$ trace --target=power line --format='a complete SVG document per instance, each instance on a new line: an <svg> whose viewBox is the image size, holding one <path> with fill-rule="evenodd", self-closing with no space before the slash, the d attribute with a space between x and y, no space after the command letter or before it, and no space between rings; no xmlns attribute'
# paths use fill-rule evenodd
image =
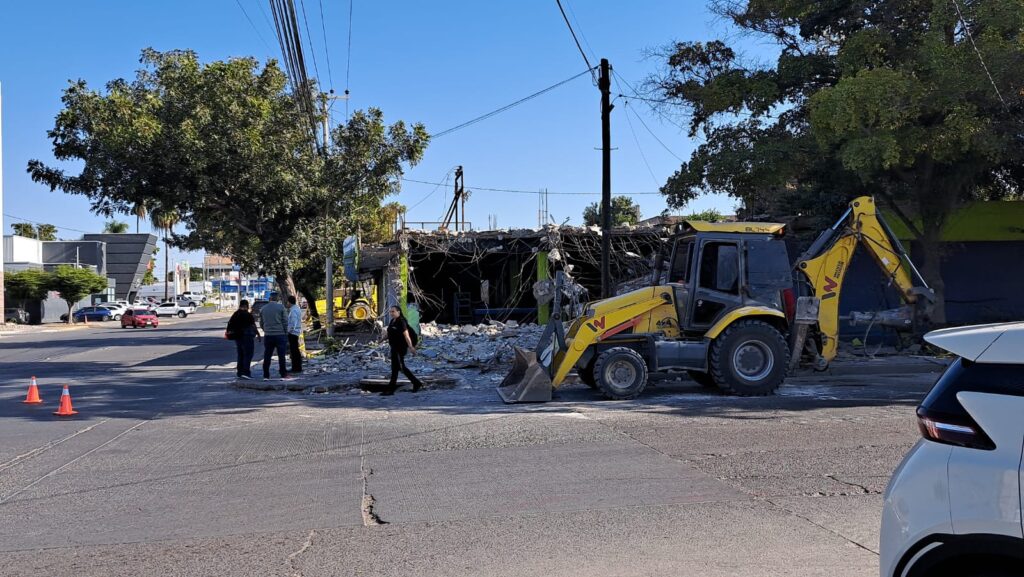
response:
<svg viewBox="0 0 1024 577"><path fill-rule="evenodd" d="M585 196L600 195L600 192L560 192L548 191L526 190L502 188L494 188L473 186L467 188L474 192L479 191L524 194L543 194L573 196ZM405 182L436 186L445 183L441 183L405 178L400 179ZM661 192L641 191L643 192L622 193L620 196L655 195L661 195Z"/></svg>
<svg viewBox="0 0 1024 577"><path fill-rule="evenodd" d="M632 112L642 125L655 140L671 155L680 161L685 163L685 160L676 154L652 131L639 114L635 110L628 107L628 99L627 102L627 120L628 118L628 112Z"/></svg>
<svg viewBox="0 0 1024 577"><path fill-rule="evenodd" d="M407 212L417 207L434 195L442 186L448 186L451 174L456 169L453 166L446 174L444 178L444 182L437 183L433 190L422 199L406 209ZM409 181L413 183L418 181ZM401 180L407 180L406 178Z"/></svg>
<svg viewBox="0 0 1024 577"><path fill-rule="evenodd" d="M58 229L86 234L93 234L88 231L73 228L49 223L38 222L25 218L6 213L2 215L11 219L35 225L48 225L53 226Z"/></svg>
<svg viewBox="0 0 1024 577"><path fill-rule="evenodd" d="M585 62L589 72L591 73L594 84L597 85L597 78L594 72L594 66L592 66L587 55L583 49L579 41L560 0L555 0L566 24L579 51Z"/></svg>
<svg viewBox="0 0 1024 577"><path fill-rule="evenodd" d="M260 40L264 45L271 54L273 51L269 43L265 39L253 22L241 1L242 0L236 0L237 4L242 11L246 19Z"/></svg>
<svg viewBox="0 0 1024 577"><path fill-rule="evenodd" d="M347 46L346 65L345 94L346 96L350 96L350 78L352 42L352 28L353 8L354 0L349 0L348 38ZM345 103L346 109L346 121L349 117L349 99L346 99Z"/></svg>
<svg viewBox="0 0 1024 577"><path fill-rule="evenodd" d="M658 181L643 151L627 110L626 119L635 143L642 159L656 186L658 186ZM627 102L627 109L628 107L628 100Z"/></svg>
<svg viewBox="0 0 1024 577"><path fill-rule="evenodd" d="M959 19L964 28L965 34L969 40L985 73L993 88L1005 111L1009 112L1009 108L988 68L963 15L958 0L952 0Z"/></svg>
<svg viewBox="0 0 1024 577"><path fill-rule="evenodd" d="M330 53L327 41L327 37L326 26L323 7L323 0L319 0L320 11L324 46L329 75L330 84L330 88L333 89L333 75L331 67Z"/></svg>
<svg viewBox="0 0 1024 577"><path fill-rule="evenodd" d="M587 70L573 76L518 100L512 103L460 124L432 135L432 138L437 138L451 133L501 113L535 98L591 72L593 70Z"/></svg>
<svg viewBox="0 0 1024 577"><path fill-rule="evenodd" d="M307 34L307 42L309 46L309 51L312 57L314 66L314 70L318 85L322 87L322 83L320 80L320 76L318 68L317 60L313 46L313 38L310 31L306 11L304 4L304 0L300 0L300 6L302 13L304 24Z"/></svg>
<svg viewBox="0 0 1024 577"><path fill-rule="evenodd" d="M612 70L612 74L632 91L635 97L640 100L647 102L650 109L661 118L665 121L685 132L685 128L670 118L651 104L652 99L648 99L640 95L639 91L634 87L624 78L614 70ZM621 95L619 96L628 97L625 95Z"/></svg>

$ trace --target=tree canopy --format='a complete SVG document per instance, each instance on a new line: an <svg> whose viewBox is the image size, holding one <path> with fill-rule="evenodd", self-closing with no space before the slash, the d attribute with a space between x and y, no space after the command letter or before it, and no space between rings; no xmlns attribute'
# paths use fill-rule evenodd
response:
<svg viewBox="0 0 1024 577"><path fill-rule="evenodd" d="M702 136L704 141L662 188L670 205L680 207L704 192L726 193L742 200L744 217L810 214L833 219L854 195L874 194L902 219L924 248L922 272L942 298L940 232L950 214L964 201L1017 195L1022 176L1021 149L1022 92L1016 88L1024 58L1024 5L1016 0L883 0L852 2L821 2L814 0L715 0L712 8L747 36L777 47L778 59L764 66L741 57L737 49L722 41L677 43L664 50L666 71L651 81L664 100L683 106L690 117L690 136ZM935 320L943 321L941 302Z"/></svg>
<svg viewBox="0 0 1024 577"><path fill-rule="evenodd" d="M129 225L125 222L113 220L105 223L103 231L105 233L118 234L127 233L129 229Z"/></svg>
<svg viewBox="0 0 1024 577"><path fill-rule="evenodd" d="M108 284L106 278L88 269L65 265L60 265L51 275L50 289L59 292L61 297L68 305L68 322L73 323L74 304L92 294L106 291Z"/></svg>
<svg viewBox="0 0 1024 577"><path fill-rule="evenodd" d="M398 192L403 163L414 164L420 160L429 138L422 124L407 128L401 121L386 127L381 110L356 111L345 125L333 127L328 145L317 151L311 140L308 118L303 118L281 69L273 60L261 65L254 58L236 58L202 64L194 52L144 50L140 69L132 81L121 79L110 81L102 92L90 89L83 80L72 83L63 94L63 107L50 134L57 160L78 160L85 164L78 175L33 160L28 164L31 177L53 189L86 196L97 214L135 214L143 206L151 215L170 212L177 215L186 232L172 234L172 244L189 250L202 249L229 256L246 269L274 273L289 291L291 274L313 250L334 252L347 232L355 229L364 212L373 213L385 196Z"/></svg>
<svg viewBox="0 0 1024 577"><path fill-rule="evenodd" d="M619 226L637 223L641 217L640 207L635 203L631 197L625 196L616 196L611 198L611 208L612 226ZM601 216L600 203L595 202L590 204L584 209L583 216L583 220L584 226L602 226L602 221Z"/></svg>
<svg viewBox="0 0 1024 577"><path fill-rule="evenodd" d="M29 301L40 301L46 299L53 284L53 279L51 274L41 270L33 269L13 272L4 274L4 290L7 296L14 300L20 301L20 305L23 309Z"/></svg>
<svg viewBox="0 0 1024 577"><path fill-rule="evenodd" d="M57 230L56 226L49 224L45 224L33 225L29 223L13 223L12 228L14 234L19 236L36 239L44 241L52 241L57 240L56 234Z"/></svg>

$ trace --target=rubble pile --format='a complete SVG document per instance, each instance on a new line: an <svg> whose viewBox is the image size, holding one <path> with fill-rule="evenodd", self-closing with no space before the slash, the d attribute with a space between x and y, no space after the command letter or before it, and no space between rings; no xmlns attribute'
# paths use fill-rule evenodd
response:
<svg viewBox="0 0 1024 577"><path fill-rule="evenodd" d="M501 380L513 361L515 346L532 350L536 345L545 327L533 324L520 325L514 321L503 322L491 321L487 324L471 325L443 325L428 323L421 325L420 337L416 355L406 356L407 365L419 377L441 376L456 377L464 383L485 381L488 386L495 380ZM310 359L308 373L335 376L344 383L354 385L364 377L388 375L390 370L388 344L383 341L365 343L343 344L337 352L321 355ZM488 374L489 378L481 379L480 374Z"/></svg>

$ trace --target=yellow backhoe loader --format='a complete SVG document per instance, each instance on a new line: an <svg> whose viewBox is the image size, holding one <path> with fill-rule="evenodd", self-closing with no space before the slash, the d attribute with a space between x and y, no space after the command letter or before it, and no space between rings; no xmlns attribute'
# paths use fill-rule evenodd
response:
<svg viewBox="0 0 1024 577"><path fill-rule="evenodd" d="M547 401L574 369L582 381L612 399L633 399L645 389L650 372L686 371L697 383L744 396L772 394L782 383L789 371L804 362L822 371L836 355L839 324L839 295L856 245L865 247L907 304L892 311L850 314L849 321L910 329L918 318L926 317L934 296L875 207L872 196L855 198L837 223L822 233L792 267L783 238L784 224L749 222L713 223L690 221L673 239L668 268L659 256L651 286L588 304L583 314L571 322L567 330L557 317L549 322L535 351L516 350L515 364L497 390L506 403Z"/></svg>

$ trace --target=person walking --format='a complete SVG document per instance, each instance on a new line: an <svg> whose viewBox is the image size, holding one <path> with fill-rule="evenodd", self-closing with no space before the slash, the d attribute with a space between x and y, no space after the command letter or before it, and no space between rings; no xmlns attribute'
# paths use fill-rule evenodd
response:
<svg viewBox="0 0 1024 577"><path fill-rule="evenodd" d="M235 341L237 353L236 378L247 380L252 379L251 370L251 364L254 354L254 339L260 337L255 318L249 310L249 302L243 299L239 302L239 306L229 319L226 331L226 338Z"/></svg>
<svg viewBox="0 0 1024 577"><path fill-rule="evenodd" d="M279 297L277 293L271 293L266 303L260 312L260 325L264 333L263 380L270 380L270 368L274 351L278 356L280 377L284 380L290 379L287 369L286 352L287 347L288 321L287 313L284 306L278 301Z"/></svg>
<svg viewBox="0 0 1024 577"><path fill-rule="evenodd" d="M380 395L385 396L393 395L398 388L397 379L399 372L403 373L413 385L413 392L416 392L422 388L423 384L410 370L405 363L405 356L409 353L416 354L415 344L411 335L412 331L399 306L393 306L388 310L391 318L387 328L388 343L390 348L391 376L389 385Z"/></svg>
<svg viewBox="0 0 1024 577"><path fill-rule="evenodd" d="M302 321L302 309L298 306L296 297L290 294L287 298L288 306L287 305L288 316L288 333L287 337L289 345L291 364L291 373L302 373L302 353L300 347L300 340L303 332Z"/></svg>

